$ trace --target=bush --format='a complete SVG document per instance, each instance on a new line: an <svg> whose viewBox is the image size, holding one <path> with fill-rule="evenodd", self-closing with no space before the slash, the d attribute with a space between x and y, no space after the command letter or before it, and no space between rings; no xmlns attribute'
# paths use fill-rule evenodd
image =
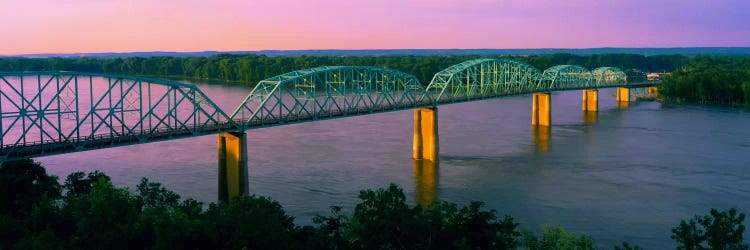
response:
<svg viewBox="0 0 750 250"><path fill-rule="evenodd" d="M549 225L544 225L541 239L537 238L536 235L528 231L523 231L522 243L522 247L529 250L591 250L596 249L594 240L589 236L583 234L577 237L575 234L566 232L563 228Z"/></svg>

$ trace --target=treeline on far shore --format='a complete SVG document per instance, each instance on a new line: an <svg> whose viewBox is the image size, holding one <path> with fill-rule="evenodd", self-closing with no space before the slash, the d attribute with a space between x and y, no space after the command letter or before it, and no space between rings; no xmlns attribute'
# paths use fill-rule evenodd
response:
<svg viewBox="0 0 750 250"><path fill-rule="evenodd" d="M660 93L666 100L671 101L707 104L737 106L745 106L750 108L750 57L698 57L691 59L684 69L675 71L665 76L660 87Z"/></svg>
<svg viewBox="0 0 750 250"><path fill-rule="evenodd" d="M358 203L350 213L338 207L332 207L330 215L315 216L313 225L295 225L293 217L287 214L279 203L268 197L250 196L236 198L228 202L213 203L207 206L192 199L181 199L178 194L144 178L134 190L115 187L108 176L100 172L71 174L60 184L55 176L49 176L41 165L30 160L3 162L0 166L0 249L478 249L579 250L598 249L593 237L569 232L557 226L543 226L541 233L521 229L510 215L499 215L497 211L485 209L480 201L462 205L438 201L426 207L409 205L403 190L392 184L387 188L360 191ZM684 220L672 229L672 237L679 249L749 249L743 241L745 215L734 209L723 211L712 209L709 214ZM624 242L613 249L624 250L643 249L635 245Z"/></svg>
<svg viewBox="0 0 750 250"><path fill-rule="evenodd" d="M208 57L146 57L100 58L83 57L79 58L0 58L0 71L43 71L60 70L162 77L177 77L228 81L254 84L261 80L292 71L322 66L344 65L374 66L394 69L416 75L422 84L428 84L435 73L452 65L468 60L482 58L506 58L525 62L541 70L557 65L567 64L584 66L590 69L605 66L618 67L626 71L636 69L641 71L658 72L673 71L682 67L690 58L679 55L660 55L648 56L633 54L602 54L584 55L560 54L517 56L462 55L384 56L282 56L270 57L262 55L239 55L221 54Z"/></svg>

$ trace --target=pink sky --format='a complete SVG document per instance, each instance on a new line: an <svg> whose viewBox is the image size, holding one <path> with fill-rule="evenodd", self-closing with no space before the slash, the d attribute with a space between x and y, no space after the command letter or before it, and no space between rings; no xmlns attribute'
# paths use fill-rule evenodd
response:
<svg viewBox="0 0 750 250"><path fill-rule="evenodd" d="M208 1L201 0L0 0L0 54L98 52L239 50L290 49L505 48L659 47L708 46L750 46L750 1L745 0L245 0Z"/></svg>

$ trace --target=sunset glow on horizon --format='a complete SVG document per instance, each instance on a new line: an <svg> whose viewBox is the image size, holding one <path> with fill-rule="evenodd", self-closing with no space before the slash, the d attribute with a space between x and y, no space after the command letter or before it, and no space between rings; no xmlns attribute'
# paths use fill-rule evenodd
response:
<svg viewBox="0 0 750 250"><path fill-rule="evenodd" d="M104 1L84 0L59 1L53 0L26 0L1 2L0 54L124 52L151 51L216 51L326 49L402 49L539 48L646 47L750 46L750 0L661 0L614 0L610 1L588 0L555 1L551 0L323 0L317 1L275 0L238 1L170 0L161 1L141 0Z"/></svg>

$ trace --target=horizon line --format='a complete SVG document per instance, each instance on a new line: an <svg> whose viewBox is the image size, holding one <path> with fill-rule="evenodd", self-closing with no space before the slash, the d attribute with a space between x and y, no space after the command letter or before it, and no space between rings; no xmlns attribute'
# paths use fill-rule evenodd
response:
<svg viewBox="0 0 750 250"><path fill-rule="evenodd" d="M272 51L275 52L294 52L317 51L411 51L428 51L433 50L440 51L457 50L459 51L464 50L468 51L475 50L582 50L605 49L722 49L726 48L735 49L750 49L750 45L746 46L686 46L664 47L613 47L609 46L599 47L585 47L581 48L567 47L550 47L528 48L381 48L359 49L271 49L249 50L210 50L188 51L151 50L137 51L126 51L86 52L53 52L31 53L7 54L0 54L0 57L17 57L41 55L85 55L108 54L123 54L146 53L216 53L259 53Z"/></svg>

